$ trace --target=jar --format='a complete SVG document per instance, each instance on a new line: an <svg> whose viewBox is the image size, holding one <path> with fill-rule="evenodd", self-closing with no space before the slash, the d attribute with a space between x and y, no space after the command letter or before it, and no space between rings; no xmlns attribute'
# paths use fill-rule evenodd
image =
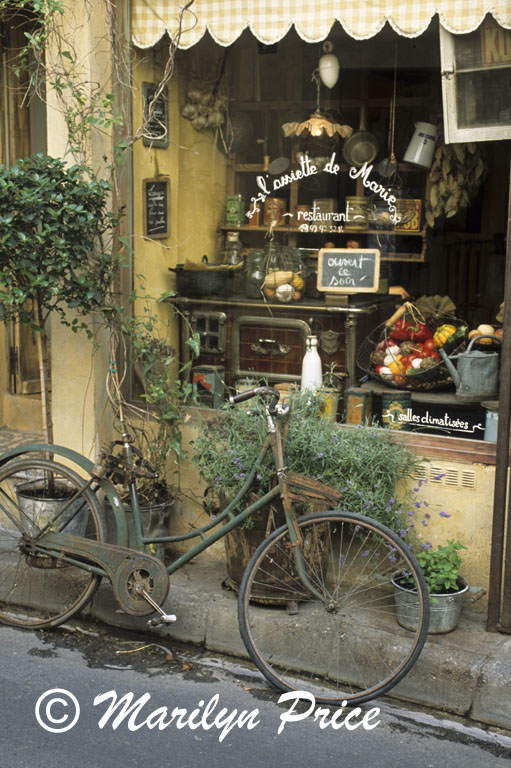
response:
<svg viewBox="0 0 511 768"><path fill-rule="evenodd" d="M241 263L243 259L242 254L242 244L239 238L239 232L228 232L226 237L225 264L235 265Z"/></svg>
<svg viewBox="0 0 511 768"><path fill-rule="evenodd" d="M264 210L264 225L282 225L284 214L286 211L286 200L279 198L272 198L268 197L265 203Z"/></svg>
<svg viewBox="0 0 511 768"><path fill-rule="evenodd" d="M369 198L362 196L346 196L346 219L344 228L346 231L351 230L364 230L368 229L369 225L370 210L369 205Z"/></svg>
<svg viewBox="0 0 511 768"><path fill-rule="evenodd" d="M258 250L251 250L247 256L245 282L245 297L259 299L262 297L261 290L265 277L265 255L264 251Z"/></svg>

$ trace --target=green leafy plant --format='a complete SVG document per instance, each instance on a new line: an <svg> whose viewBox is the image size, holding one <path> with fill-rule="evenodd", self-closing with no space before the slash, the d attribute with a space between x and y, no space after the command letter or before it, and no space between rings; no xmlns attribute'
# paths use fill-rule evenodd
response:
<svg viewBox="0 0 511 768"><path fill-rule="evenodd" d="M169 477L169 461L183 456L181 428L186 418L183 406L193 398L192 387L185 377L180 377L178 367L176 350L168 344L169 329L155 309L158 304L171 297L173 293L166 293L155 299L145 294L142 275L138 275L140 281L139 290L132 292L130 304L138 310L132 314L125 312L123 306L113 304L104 311L104 321L111 333L113 354L116 370L118 360L123 362L125 371L119 378L125 380L129 360L133 366L135 384L130 400L125 399L120 385L114 386L111 401L117 415L121 404L125 419L129 419L129 426L136 439L137 446L158 474L158 478L140 479L138 487L139 496L145 505L158 504L175 497L175 489ZM193 332L188 340L192 358L199 354L199 335ZM171 317L179 315L179 310L171 304Z"/></svg>
<svg viewBox="0 0 511 768"><path fill-rule="evenodd" d="M415 455L400 441L395 441L388 431L367 427L344 429L337 424L319 418L322 396L292 392L290 396L292 407L285 445L286 465L289 470L309 476L333 487L343 493L342 507L346 510L368 515L379 520L399 534L405 528L403 520L409 513L413 514L413 505L399 504L396 498L396 488L398 481L412 472L418 461ZM253 466L266 435L266 420L257 414L262 406L254 400L254 407L249 409L238 406L227 406L219 416L201 424L193 444L192 460L207 483L232 498L244 483L247 474ZM252 490L260 496L272 488L274 474L273 459L270 452L258 470Z"/></svg>
<svg viewBox="0 0 511 768"><path fill-rule="evenodd" d="M38 154L21 160L11 166L0 166L0 320L16 319L36 331L42 395L43 427L46 442L53 442L49 396L48 345L45 327L48 317L53 314L74 331L84 329L92 337L91 314L104 306L108 298L119 261L113 249L105 248L105 240L111 240L118 224L118 217L107 209L110 187L106 182L95 180L85 166L66 166L62 160ZM75 311L70 319L68 309Z"/></svg>
<svg viewBox="0 0 511 768"><path fill-rule="evenodd" d="M425 578L429 591L432 595L450 593L459 591L458 580L462 563L459 551L467 548L457 540L451 539L445 545L432 548L427 544L416 552L416 556ZM401 586L413 586L412 579L403 573L398 581Z"/></svg>
<svg viewBox="0 0 511 768"><path fill-rule="evenodd" d="M338 374L335 372L336 366L337 367L335 363L330 363L329 368L323 376L323 386L329 389L339 391L342 389L343 381L343 374Z"/></svg>

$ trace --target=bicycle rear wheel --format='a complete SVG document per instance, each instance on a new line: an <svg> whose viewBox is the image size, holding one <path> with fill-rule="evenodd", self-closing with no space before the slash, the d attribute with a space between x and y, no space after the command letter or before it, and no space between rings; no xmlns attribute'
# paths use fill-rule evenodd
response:
<svg viewBox="0 0 511 768"><path fill-rule="evenodd" d="M242 580L238 602L238 617L241 635L251 657L264 676L281 690L304 690L313 694L318 702L334 705L342 703L361 704L387 692L406 675L418 657L425 642L429 619L429 604L426 585L418 564L399 538L383 525L364 516L334 511L308 515L297 519L303 541L301 548L307 576L316 594L312 593L298 576L287 526L280 527L260 545L250 560ZM413 631L404 630L397 624L391 580L392 575L404 571L411 576L417 593L417 628Z"/></svg>
<svg viewBox="0 0 511 768"><path fill-rule="evenodd" d="M101 508L94 493L89 489L85 490L83 478L67 467L37 456L27 455L11 461L0 469L0 622L26 628L47 628L59 625L81 609L91 598L98 586L101 578L78 567L37 551L37 536L44 528L102 541L106 538ZM53 499L48 499L48 491L52 493Z"/></svg>

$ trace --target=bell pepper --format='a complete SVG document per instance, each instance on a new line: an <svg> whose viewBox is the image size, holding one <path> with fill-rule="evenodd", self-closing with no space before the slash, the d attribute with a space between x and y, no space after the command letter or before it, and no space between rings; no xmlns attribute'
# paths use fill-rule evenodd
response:
<svg viewBox="0 0 511 768"><path fill-rule="evenodd" d="M401 317L392 328L392 337L400 341L411 340L422 343L433 337L433 333L429 330L425 324L420 322L411 322Z"/></svg>
<svg viewBox="0 0 511 768"><path fill-rule="evenodd" d="M433 338L436 348L442 348L449 337L456 333L456 326L449 324L443 324L435 331Z"/></svg>

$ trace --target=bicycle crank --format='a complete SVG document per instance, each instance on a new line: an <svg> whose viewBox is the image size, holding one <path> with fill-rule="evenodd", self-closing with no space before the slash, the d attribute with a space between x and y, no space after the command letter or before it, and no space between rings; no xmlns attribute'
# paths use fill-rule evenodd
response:
<svg viewBox="0 0 511 768"><path fill-rule="evenodd" d="M37 553L49 555L57 562L71 562L76 565L92 565L100 568L109 579L112 585L115 597L123 611L131 615L144 616L156 611L165 616L160 607L167 597L169 586L169 577L164 565L158 558L127 548L95 541L71 535L49 531L38 540L31 542L31 549Z"/></svg>

